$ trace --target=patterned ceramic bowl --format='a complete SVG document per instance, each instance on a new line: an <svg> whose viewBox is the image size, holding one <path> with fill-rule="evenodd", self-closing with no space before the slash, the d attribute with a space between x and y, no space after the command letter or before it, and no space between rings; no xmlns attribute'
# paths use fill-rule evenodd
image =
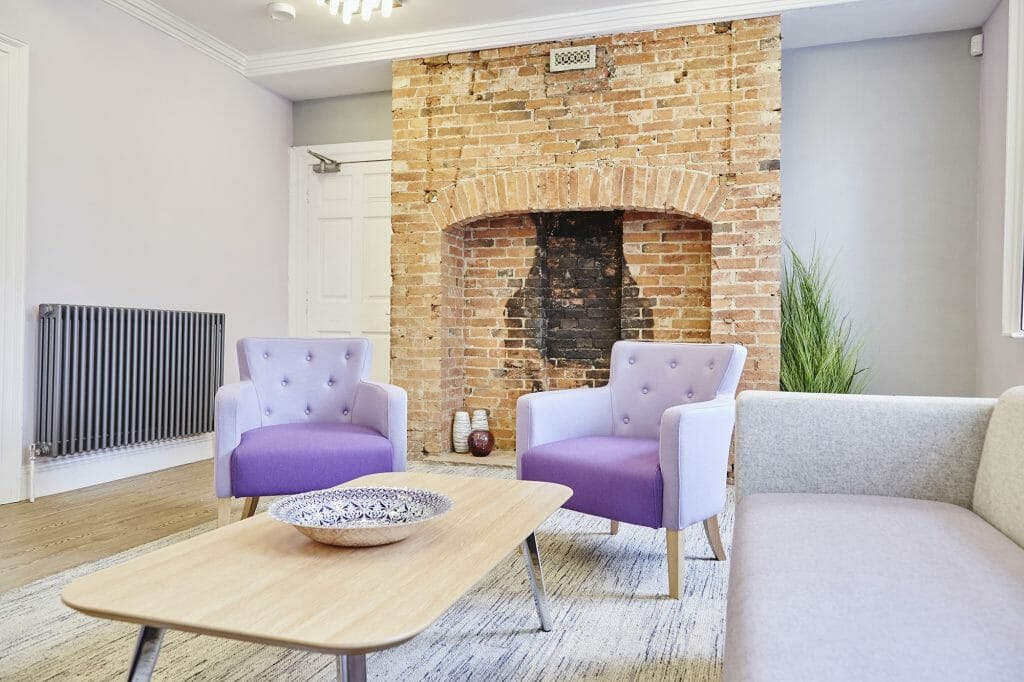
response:
<svg viewBox="0 0 1024 682"><path fill-rule="evenodd" d="M366 547L394 543L409 536L426 521L440 516L451 510L453 503L451 499L438 493L416 489L376 487L336 488L294 495L275 502L268 508L268 513L277 520L291 525L315 541L331 545L347 547Z"/></svg>

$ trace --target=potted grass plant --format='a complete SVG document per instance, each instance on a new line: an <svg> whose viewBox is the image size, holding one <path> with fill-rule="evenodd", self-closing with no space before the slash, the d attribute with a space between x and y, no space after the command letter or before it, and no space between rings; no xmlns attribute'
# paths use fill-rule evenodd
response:
<svg viewBox="0 0 1024 682"><path fill-rule="evenodd" d="M787 242L788 260L784 263L781 290L781 362L780 385L783 391L823 393L856 393L864 389L866 368L861 366L861 342L853 335L848 317L840 312L833 298L831 270L823 265L820 255L815 248L808 260L803 260Z"/></svg>

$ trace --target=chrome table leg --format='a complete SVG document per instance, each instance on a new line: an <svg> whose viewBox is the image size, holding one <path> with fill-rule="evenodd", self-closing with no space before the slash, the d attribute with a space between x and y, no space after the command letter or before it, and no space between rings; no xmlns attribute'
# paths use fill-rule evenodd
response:
<svg viewBox="0 0 1024 682"><path fill-rule="evenodd" d="M365 682L367 671L365 654L358 655L338 655L336 658L336 678L338 682Z"/></svg>
<svg viewBox="0 0 1024 682"><path fill-rule="evenodd" d="M531 533L522 544L522 551L526 566L527 573L541 625L541 630L547 632L551 630L550 618L548 612L548 608L542 568L535 534Z"/></svg>
<svg viewBox="0 0 1024 682"><path fill-rule="evenodd" d="M129 682L146 682L150 680L154 671L163 637L165 632L163 629L149 626L141 626L136 642L135 650L127 678Z"/></svg>

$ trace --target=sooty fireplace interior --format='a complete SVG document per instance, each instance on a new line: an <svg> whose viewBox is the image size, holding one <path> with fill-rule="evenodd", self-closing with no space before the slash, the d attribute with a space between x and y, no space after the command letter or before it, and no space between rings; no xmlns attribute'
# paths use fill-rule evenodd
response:
<svg viewBox="0 0 1024 682"><path fill-rule="evenodd" d="M541 214L532 217L536 228L536 246L528 277L505 305L507 319L515 324L515 332L511 329L506 344L514 347L521 338L527 347L536 349L549 370L570 369L583 370L587 383L598 384L606 380L611 346L622 337L623 286L635 291L637 286L623 281L622 211L572 212ZM534 378L533 391L548 388L540 375Z"/></svg>

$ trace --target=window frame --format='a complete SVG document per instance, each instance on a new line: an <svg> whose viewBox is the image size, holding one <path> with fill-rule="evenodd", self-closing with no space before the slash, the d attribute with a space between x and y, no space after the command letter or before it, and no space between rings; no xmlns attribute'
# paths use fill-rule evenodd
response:
<svg viewBox="0 0 1024 682"><path fill-rule="evenodd" d="M1009 20L1008 32L1007 97L1007 122L1006 189L1004 225L1003 302L1002 330L1004 335L1024 340L1024 62L1024 0L1008 0Z"/></svg>

